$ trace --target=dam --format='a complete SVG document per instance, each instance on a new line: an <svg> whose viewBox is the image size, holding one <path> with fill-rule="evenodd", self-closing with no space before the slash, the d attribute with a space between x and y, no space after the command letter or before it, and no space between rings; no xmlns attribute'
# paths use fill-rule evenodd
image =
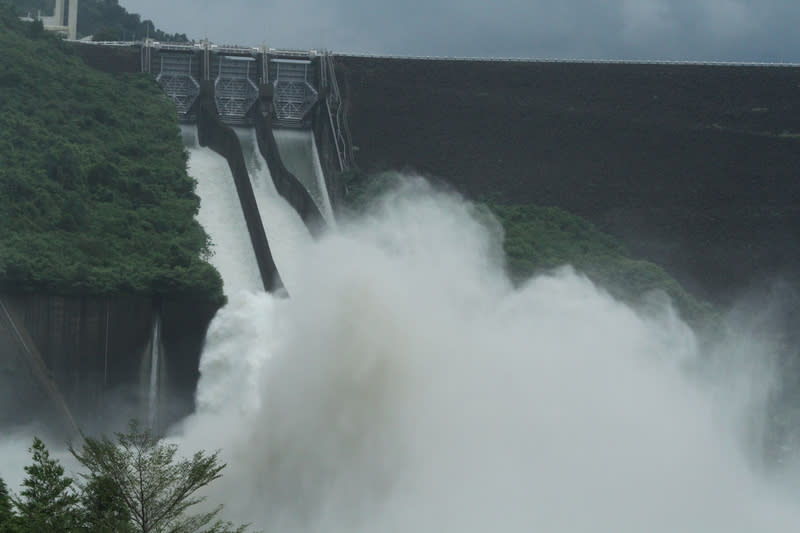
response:
<svg viewBox="0 0 800 533"><path fill-rule="evenodd" d="M402 169L440 180L473 200L556 206L581 216L620 240L633 254L665 267L689 290L716 303L729 304L739 288L800 270L800 255L795 228L800 226L795 170L800 164L797 147L800 136L800 68L797 64L631 61L514 60L347 55L317 50L291 51L269 48L224 47L204 42L176 47L162 43L116 43L114 47L81 45L77 51L90 65L129 72L148 70L172 96L180 119L194 122L204 71L214 87L239 87L235 107L216 97L214 105L223 124L254 123L256 130L312 130L333 209L348 187L340 177L354 171L369 175ZM272 170L278 189L313 227L323 214L301 193L294 194L289 168ZM240 83L225 82L234 62ZM261 143L273 143L263 131ZM182 66L168 66L178 56ZM114 64L106 59L113 47ZM254 118L260 112L268 124Z"/></svg>
<svg viewBox="0 0 800 533"><path fill-rule="evenodd" d="M800 227L797 181L793 179L798 160L800 69L793 65L632 63L380 57L335 54L328 51L216 45L212 43L174 44L151 41L135 43L74 43L75 53L91 66L112 73L146 73L171 100L182 125L190 166L215 179L197 179L200 196L212 195L227 206L217 214L207 200L199 215L206 228L223 221L223 236L214 238L218 262L231 257L226 294L258 288L291 295L298 282L286 279L295 268L297 243L316 238L333 225L351 172L372 175L399 168L431 178L471 200L556 206L580 215L616 237L637 256L666 266L687 288L722 303L730 290L776 273L796 272L800 264L795 227ZM101 383L96 391L77 378L60 384L66 404L78 404L83 394L95 399L84 402L95 406L102 391L141 373L138 363L154 335L154 302L136 300L124 304L98 299L75 302L55 297L18 303L18 323L27 329L57 377L67 368L80 368ZM162 359L187 371L167 373L165 379L193 391L206 322L176 336L184 312L162 302L160 334L166 349ZM225 250L225 226L241 237L229 252ZM184 347L194 355L175 363L175 344ZM274 193L285 202L269 208ZM286 230L299 218L303 229ZM208 321L216 308L202 311ZM75 336L74 346L62 340ZM117 351L125 357L107 357Z"/></svg>
<svg viewBox="0 0 800 533"><path fill-rule="evenodd" d="M235 106L223 95L214 105L223 124L253 123L257 130L268 127L254 117L260 112L274 131L296 129L313 131L333 209L348 186L339 176L355 171L368 175L403 169L442 181L473 200L555 206L577 214L619 239L634 255L666 267L688 290L717 303L731 304L733 294L742 287L800 270L798 191L793 173L800 163L797 146L800 135L800 68L797 64L631 61L512 60L351 55L317 50L291 51L269 48L224 47L206 43L175 46L162 43L116 43L112 46L80 45L77 52L90 64L109 71L150 72L173 98L180 119L194 122L204 73L215 87L238 87ZM291 202L311 224L322 215L301 192ZM289 169L272 170L281 195L293 196ZM239 84L225 82L235 62ZM272 143L262 131L262 143Z"/></svg>
<svg viewBox="0 0 800 533"><path fill-rule="evenodd" d="M171 428L185 450L220 448L229 467L209 501L225 503L233 518L275 530L314 531L466 529L528 531L537 524L558 531L640 531L780 530L797 523L796 507L786 508L754 471L743 436L756 433L741 420L764 420L757 372L732 366L701 383L703 364L722 350L761 360L763 353L737 338L709 350L662 302L644 310L622 303L567 268L513 286L505 274L494 234L472 206L435 176L470 185L457 191L480 201L516 200L582 206L591 213L614 213L632 229L626 209L640 209L645 221L679 205L714 207L732 203L738 216L764 215L774 197L786 192L783 166L792 162L792 71L640 66L484 64L333 57L360 165L369 173L402 167L403 160L434 176L431 186L414 179L382 208L354 221L332 220L338 179L347 183L329 132L337 118L323 107L328 95L320 75L298 74L315 60L286 55L274 70L290 65L296 77L281 93L301 97L276 103L275 77L267 64L268 85L258 78L258 59L231 59L218 80L199 75L182 131L184 151L175 150L176 165L187 163L198 188L181 189L200 196L200 216L213 244L209 258L221 272L228 301L206 329L192 333L175 322L193 310L170 311L168 301L12 300L0 321L0 336L15 347L2 368L22 377L42 359L62 394L49 394L46 379L27 390L3 390L3 401L20 402L33 398L54 409L65 403L82 421L116 410L108 389L131 384L152 426ZM121 77L145 86L170 121L162 127L177 143L177 127L152 73ZM179 378L195 403L171 413L168 399ZM734 154L735 147L761 163L759 175ZM181 343L205 338L193 360ZM682 115L677 112L700 93L710 97ZM765 90L746 90L745 77L764 82ZM692 98L680 99L676 86L690 83ZM739 195L756 181L762 195ZM680 230L684 222L672 212L666 218ZM696 154L705 150L711 163L700 166ZM149 121L140 121L136 131L146 138ZM716 165L725 168L727 182L712 173ZM337 221L340 229L314 241Z"/></svg>
<svg viewBox="0 0 800 533"><path fill-rule="evenodd" d="M147 139L158 134L173 163L151 174L156 184L181 171L180 190L207 229L212 249L197 248L224 295L204 324L190 302L177 310L169 298L65 297L37 294L0 299L1 376L32 385L0 388L4 404L54 412L77 423L140 414L185 451L219 448L229 468L208 494L210 504L224 503L229 517L265 530L311 532L419 530L588 531L792 531L800 522L795 486L782 490L780 460L792 457L791 437L775 462L761 456L760 426L783 415L757 365L773 353L747 330L768 306L748 305L746 323L726 322L731 338L707 339L682 322L663 299L626 304L566 267L514 284L503 267L499 229L474 202L553 205L617 223L668 257L678 257L669 239L652 239L646 225L661 221L667 236L695 234L695 249L724 250L708 227L724 227L743 256L769 241L777 259L789 257L797 240L778 230L794 211L795 118L797 78L793 67L587 64L462 61L330 56L338 84L324 83L317 56L284 54L250 59L228 47L220 59L197 52L198 74L169 76L170 69L100 79L122 103L122 82L140 86L143 105L117 105L147 154L162 153ZM362 216L347 216L339 189L399 168L409 180ZM325 109L335 86L341 91L344 123L352 128L350 174L342 171L333 135L338 115ZM733 255L695 254L717 268L705 276L728 282L740 265ZM171 242L147 231L138 250ZM555 220L566 233L583 227L566 216ZM765 270L780 262L762 259L752 261ZM106 146L106 138L95 137L86 149ZM114 400L140 402L133 413ZM118 48L87 45L112 57ZM181 129L172 119L185 103Z"/></svg>

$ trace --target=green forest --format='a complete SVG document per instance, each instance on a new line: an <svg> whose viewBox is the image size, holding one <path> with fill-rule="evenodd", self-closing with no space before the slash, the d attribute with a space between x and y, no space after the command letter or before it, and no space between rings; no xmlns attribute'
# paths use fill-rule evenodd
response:
<svg viewBox="0 0 800 533"><path fill-rule="evenodd" d="M70 445L69 451L82 468L77 477L67 476L60 461L50 456L50 452L40 439L34 438L30 448L31 464L24 467L26 475L16 495L0 477L0 533L137 533L160 532L187 533L245 533L247 525L237 526L218 517L222 509L221 505L197 512L206 498L197 492L220 478L226 465L219 460L219 451L212 453L197 451L190 459L177 456L178 446L161 442L148 431L132 421L128 433L116 433L113 439L104 436L99 438L85 437L80 447Z"/></svg>
<svg viewBox="0 0 800 533"><path fill-rule="evenodd" d="M0 289L38 291L59 294L132 294L180 296L222 302L222 281L215 269L206 261L210 253L208 236L194 218L199 206L194 180L186 173L186 158L172 104L153 80L144 74L112 76L91 69L73 54L69 44L42 30L41 24L20 22L12 5L0 1L0 43L6 51L0 58L0 219Z"/></svg>

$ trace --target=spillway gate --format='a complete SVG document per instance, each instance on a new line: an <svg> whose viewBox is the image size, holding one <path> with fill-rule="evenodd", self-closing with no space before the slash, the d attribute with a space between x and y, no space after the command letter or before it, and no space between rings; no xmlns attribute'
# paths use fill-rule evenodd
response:
<svg viewBox="0 0 800 533"><path fill-rule="evenodd" d="M196 56L182 52L162 53L157 56L156 80L168 96L173 100L179 117L186 120L194 103L200 92L200 86L198 80L200 76L200 65Z"/></svg>
<svg viewBox="0 0 800 533"><path fill-rule="evenodd" d="M206 41L188 44L160 43L149 39L140 44L142 71L152 74L167 95L173 100L180 122L194 122L196 118L194 108L203 82L211 82L215 107L220 118L224 123L237 126L252 125L257 119L255 111L260 94L268 94L272 104L271 127L305 129L312 127L312 112L316 105L321 104L332 135L340 170L347 170L351 164L350 142L332 55L326 51L308 50L286 50L262 47L219 46ZM106 46L121 45L127 43L98 43ZM270 90L264 93L260 89L270 85Z"/></svg>
<svg viewBox="0 0 800 533"><path fill-rule="evenodd" d="M273 103L275 111L274 126L298 128L303 126L308 112L317 101L318 93L315 87L316 79L316 73L311 61L307 59L274 58L269 61L269 77L272 81L274 89Z"/></svg>
<svg viewBox="0 0 800 533"><path fill-rule="evenodd" d="M214 93L216 108L221 119L225 122L231 124L243 124L247 122L250 111L258 98L258 75L256 58L251 56L215 55L213 60L216 77L214 81Z"/></svg>
<svg viewBox="0 0 800 533"><path fill-rule="evenodd" d="M174 101L180 121L190 122L194 120L192 107L199 96L201 80L213 82L215 106L223 122L234 125L252 124L254 118L254 108L259 96L259 85L272 85L273 127L304 128L310 126L309 112L319 99L319 89L321 54L315 51L299 51L214 45L205 41L192 44L167 44L148 40L142 48L142 71L152 73L164 91Z"/></svg>

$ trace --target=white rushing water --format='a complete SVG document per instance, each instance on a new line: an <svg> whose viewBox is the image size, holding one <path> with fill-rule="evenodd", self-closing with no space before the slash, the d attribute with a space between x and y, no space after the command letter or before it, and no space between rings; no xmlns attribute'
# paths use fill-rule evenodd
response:
<svg viewBox="0 0 800 533"><path fill-rule="evenodd" d="M329 226L333 226L335 222L323 173L313 132L309 130L275 129L273 133L278 147L281 159L286 167L306 188Z"/></svg>
<svg viewBox="0 0 800 533"><path fill-rule="evenodd" d="M148 427L156 431L158 419L159 401L159 375L161 362L160 359L162 347L160 330L161 328L161 320L159 315L154 320L152 331L150 361L148 391Z"/></svg>
<svg viewBox="0 0 800 533"><path fill-rule="evenodd" d="M235 127L235 132L239 138L254 194L270 249L283 282L290 294L297 282L294 276L299 269L298 261L304 256L302 250L311 245L311 235L297 212L277 192L267 164L258 148L255 130Z"/></svg>
<svg viewBox="0 0 800 533"><path fill-rule="evenodd" d="M570 269L537 278L515 290L504 275L497 233L477 222L469 205L419 183L389 195L369 214L302 250L289 300L247 292L220 311L210 327L202 360L196 413L173 432L185 451L221 448L228 467L208 491L211 503L225 503L227 518L269 531L320 532L600 532L633 533L797 531L800 527L798 500L761 476L746 444L763 412L769 381L756 362L767 355L742 333L701 350L693 332L664 304L656 304L644 314L621 304ZM715 368L713 379L693 370L702 362Z"/></svg>
<svg viewBox="0 0 800 533"><path fill-rule="evenodd" d="M195 126L182 126L184 142L189 155L188 168L189 174L197 180L196 192L201 199L200 209L197 218L211 238L213 254L210 261L223 277L225 294L230 297L241 291L254 291L263 288L262 281L231 171L226 159L208 148L200 147L197 141L197 131Z"/></svg>

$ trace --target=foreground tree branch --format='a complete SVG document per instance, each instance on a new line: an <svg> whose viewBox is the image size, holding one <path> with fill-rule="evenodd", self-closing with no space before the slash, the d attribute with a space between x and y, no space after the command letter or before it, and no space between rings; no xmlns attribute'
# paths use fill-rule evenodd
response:
<svg viewBox="0 0 800 533"><path fill-rule="evenodd" d="M115 442L104 436L98 439L86 437L80 450L70 447L71 454L88 470L89 474L81 474L89 483L99 479L105 480L114 494L114 501L124 512L116 513L113 518L128 517L134 531L144 533L168 532L175 533L205 532L209 533L244 532L247 526L234 527L230 522L223 522L217 518L222 506L206 512L190 514L190 508L203 502L206 498L195 495L197 491L221 476L221 472L226 465L219 462L219 450L209 455L202 451L194 454L192 458L176 460L177 445L160 443L148 430L140 428L133 420L127 433L117 433Z"/></svg>

